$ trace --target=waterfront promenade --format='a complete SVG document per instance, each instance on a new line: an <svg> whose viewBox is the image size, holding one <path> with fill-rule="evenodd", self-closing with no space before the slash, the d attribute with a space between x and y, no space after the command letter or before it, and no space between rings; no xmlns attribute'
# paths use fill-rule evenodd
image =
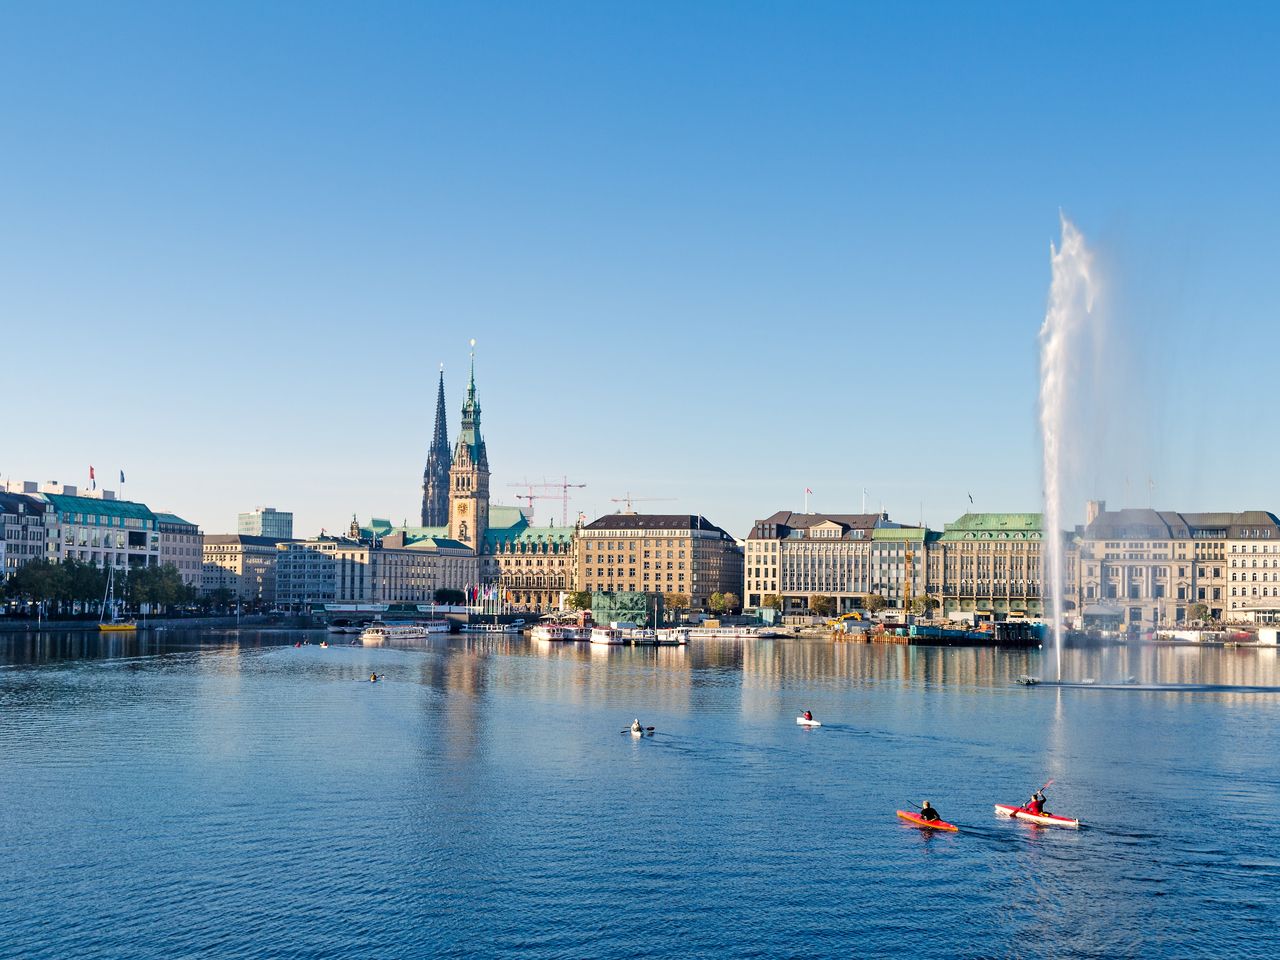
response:
<svg viewBox="0 0 1280 960"><path fill-rule="evenodd" d="M18 649L0 640L0 824L8 847L0 901L6 919L0 957L401 957L976 956L1171 957L1267 955L1276 945L1278 863L1269 827L1280 814L1272 744L1280 732L1280 693L1202 694L1017 688L1012 679L1041 669L1039 652L759 641L616 650L502 638L434 638L418 650L292 647L293 634L222 630L174 634L148 647L50 634ZM1067 652L1072 675L1280 686L1276 651L1138 648ZM1018 802L1051 776L1050 808L1082 818L1088 830L1054 833L994 819L992 802ZM900 825L893 812L926 798L963 830L933 837ZM619 733L636 715L658 731L639 741ZM793 719L807 707L826 725L805 731Z"/></svg>

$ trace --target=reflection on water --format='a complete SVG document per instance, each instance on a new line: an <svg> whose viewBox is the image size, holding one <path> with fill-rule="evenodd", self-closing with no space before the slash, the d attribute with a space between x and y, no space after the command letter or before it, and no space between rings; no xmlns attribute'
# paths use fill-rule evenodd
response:
<svg viewBox="0 0 1280 960"><path fill-rule="evenodd" d="M3 957L607 956L1262 956L1275 944L1280 863L1271 845L1280 789L1273 744L1280 733L1280 695L1019 688L1014 679L1045 672L1042 652L781 641L709 641L682 648L618 648L483 636L433 637L411 648L318 647L324 633L219 630L106 637L86 632L0 637L0 824L8 855L0 879ZM1083 679L1280 687L1275 650L1140 647L1066 651L1063 673ZM1051 777L1050 807L1090 826L1077 835L995 820L993 802L1018 802ZM963 831L933 837L902 825L892 812L928 797ZM637 716L659 732L639 741L621 732ZM806 707L825 723L814 731L793 724ZM902 909L928 891L929 910Z"/></svg>

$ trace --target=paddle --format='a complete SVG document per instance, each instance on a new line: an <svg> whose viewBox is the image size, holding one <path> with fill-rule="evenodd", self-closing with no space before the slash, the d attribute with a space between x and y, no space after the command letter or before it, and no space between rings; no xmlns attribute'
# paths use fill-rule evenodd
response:
<svg viewBox="0 0 1280 960"><path fill-rule="evenodd" d="M643 726L642 731L651 733L655 731L655 726L649 726L644 728ZM629 728L619 732L625 734L634 732Z"/></svg>

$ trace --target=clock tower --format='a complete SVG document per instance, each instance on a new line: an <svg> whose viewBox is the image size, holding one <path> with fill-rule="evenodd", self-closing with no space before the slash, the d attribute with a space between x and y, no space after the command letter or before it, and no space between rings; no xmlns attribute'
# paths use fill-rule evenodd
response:
<svg viewBox="0 0 1280 960"><path fill-rule="evenodd" d="M474 372L474 340L472 340L471 373L466 398L463 405L461 427L449 471L449 536L480 552L488 525L490 471L480 425L481 410L477 400Z"/></svg>

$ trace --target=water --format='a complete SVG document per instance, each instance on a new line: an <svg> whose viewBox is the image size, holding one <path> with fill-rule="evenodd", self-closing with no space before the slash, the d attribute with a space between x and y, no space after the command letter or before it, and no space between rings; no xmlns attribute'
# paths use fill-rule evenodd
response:
<svg viewBox="0 0 1280 960"><path fill-rule="evenodd" d="M1277 929L1280 693L1178 692L1013 686L1014 677L1043 670L1042 653L781 641L627 650L498 638L434 638L420 651L291 645L295 635L226 631L125 640L89 636L0 639L0 825L6 844L0 875L0 955L6 958L647 957L1258 957L1280 948ZM1140 647L1064 653L1072 677L1280 688L1277 651ZM1019 802L1051 776L1048 807L1090 825L1077 833L995 820L992 802ZM934 836L900 825L893 811L928 798L965 832ZM636 716L659 731L639 742L620 732ZM827 725L807 731L793 720L806 707Z"/></svg>
<svg viewBox="0 0 1280 960"><path fill-rule="evenodd" d="M1051 247L1052 279L1047 310L1040 333L1041 356L1040 420L1043 448L1043 473L1045 516L1044 533L1047 539L1048 592L1052 606L1051 627L1054 641L1056 677L1062 679L1062 641L1064 576L1063 511L1064 484L1068 463L1086 458L1089 447L1087 427L1074 412L1076 395L1088 389L1080 369L1094 361L1101 333L1100 316L1093 311L1096 291L1092 256L1081 233L1062 215L1060 248Z"/></svg>

